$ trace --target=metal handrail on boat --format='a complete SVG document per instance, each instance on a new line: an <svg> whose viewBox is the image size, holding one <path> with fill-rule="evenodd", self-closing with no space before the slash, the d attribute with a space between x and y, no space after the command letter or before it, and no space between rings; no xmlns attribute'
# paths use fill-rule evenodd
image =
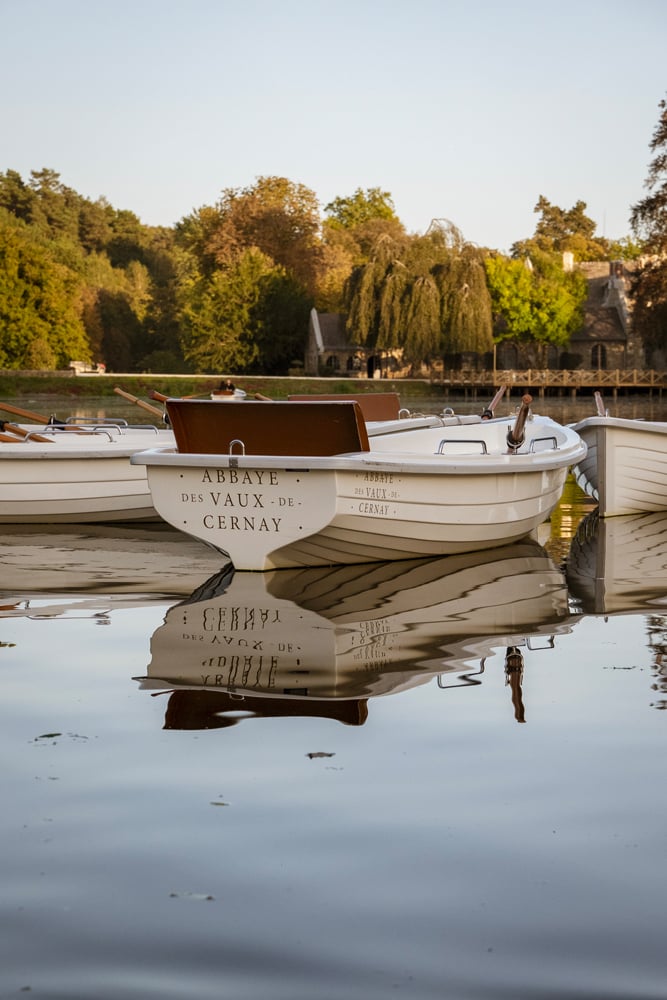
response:
<svg viewBox="0 0 667 1000"><path fill-rule="evenodd" d="M127 420L122 418L101 417L103 418L96 418L96 424L99 425L106 424L121 427L129 427ZM68 425L83 425L87 426L90 425L91 421L90 417L77 417L71 416L66 419L65 424Z"/></svg>
<svg viewBox="0 0 667 1000"><path fill-rule="evenodd" d="M536 437L530 440L529 454L535 453L535 444L542 442L552 442L553 449L557 450L558 446L557 439L555 435L548 435L550 436Z"/></svg>
<svg viewBox="0 0 667 1000"><path fill-rule="evenodd" d="M456 444L460 445L461 444L472 445L477 444L481 446L481 454L487 455L488 451L486 443L483 439L474 439L463 441L459 439L442 439L439 444L435 454L438 455L443 455L443 450L446 445Z"/></svg>

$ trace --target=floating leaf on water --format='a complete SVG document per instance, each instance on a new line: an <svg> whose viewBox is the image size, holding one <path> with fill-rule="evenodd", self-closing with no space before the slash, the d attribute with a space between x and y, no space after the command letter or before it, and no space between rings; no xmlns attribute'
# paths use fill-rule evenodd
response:
<svg viewBox="0 0 667 1000"><path fill-rule="evenodd" d="M335 753L318 751L319 752L311 752L305 755L310 759L323 758L327 758L335 756Z"/></svg>

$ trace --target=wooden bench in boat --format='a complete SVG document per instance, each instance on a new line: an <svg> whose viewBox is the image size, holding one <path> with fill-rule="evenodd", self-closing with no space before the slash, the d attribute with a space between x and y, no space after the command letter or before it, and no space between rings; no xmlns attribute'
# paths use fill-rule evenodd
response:
<svg viewBox="0 0 667 1000"><path fill-rule="evenodd" d="M396 420L400 417L400 399L398 393L374 393L344 394L338 394L288 395L288 401L353 401L359 403L365 421Z"/></svg>
<svg viewBox="0 0 667 1000"><path fill-rule="evenodd" d="M371 450L362 409L356 401L316 402L286 401L249 401L229 402L222 406L211 400L168 399L165 404L179 453L204 454L326 456Z"/></svg>

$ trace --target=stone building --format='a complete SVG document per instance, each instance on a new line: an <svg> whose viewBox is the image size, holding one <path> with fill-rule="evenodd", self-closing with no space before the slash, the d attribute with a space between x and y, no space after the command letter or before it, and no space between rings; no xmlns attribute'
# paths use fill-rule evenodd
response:
<svg viewBox="0 0 667 1000"><path fill-rule="evenodd" d="M630 369L645 367L645 359L642 344L633 336L631 321L631 304L629 298L629 290L632 267L631 262L616 261L611 263L605 262L592 262L576 265L586 277L588 285L588 295L584 309L584 323L582 329L571 338L569 354L573 362L565 367L599 370Z"/></svg>
<svg viewBox="0 0 667 1000"><path fill-rule="evenodd" d="M402 350L378 352L353 343L349 340L345 327L345 316L334 313L318 313L314 308L310 313L308 340L306 348L304 369L307 376L340 376L348 378L401 377L408 375L408 368L402 363Z"/></svg>

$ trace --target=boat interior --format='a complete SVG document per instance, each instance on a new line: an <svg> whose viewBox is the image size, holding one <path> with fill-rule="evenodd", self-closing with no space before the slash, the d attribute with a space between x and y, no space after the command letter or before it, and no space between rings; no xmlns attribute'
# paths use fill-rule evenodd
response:
<svg viewBox="0 0 667 1000"><path fill-rule="evenodd" d="M327 456L371 451L363 411L356 400L308 402L294 401L229 402L222 407L210 400L190 400L168 399L166 406L178 451L187 454L246 454L312 456Z"/></svg>

